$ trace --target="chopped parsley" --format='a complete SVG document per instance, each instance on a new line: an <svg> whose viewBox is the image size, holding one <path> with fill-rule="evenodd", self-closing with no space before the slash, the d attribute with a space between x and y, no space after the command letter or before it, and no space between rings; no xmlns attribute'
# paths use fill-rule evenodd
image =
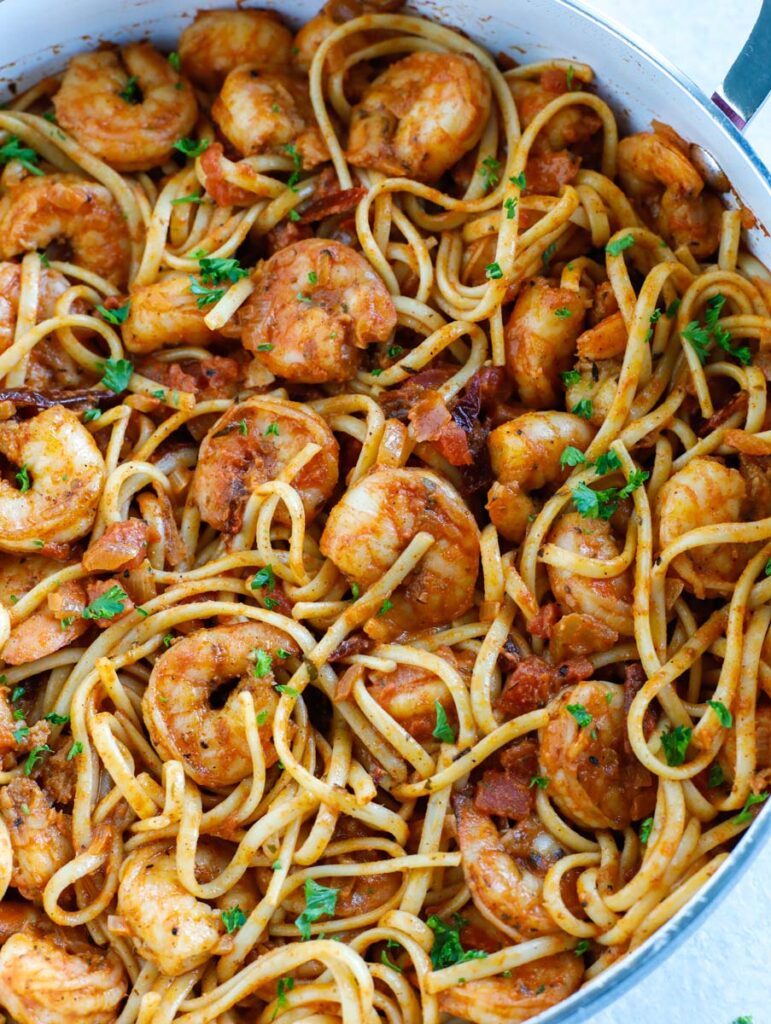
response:
<svg viewBox="0 0 771 1024"><path fill-rule="evenodd" d="M506 211L506 219L514 219L518 201L516 197L508 197L503 204Z"/></svg>
<svg viewBox="0 0 771 1024"><path fill-rule="evenodd" d="M610 472L621 468L621 461L614 451L609 451L599 456L595 464L595 468L598 475L604 475Z"/></svg>
<svg viewBox="0 0 771 1024"><path fill-rule="evenodd" d="M442 742L451 743L455 743L455 734L450 724L444 708L439 700L435 700L436 724L432 734L434 737Z"/></svg>
<svg viewBox="0 0 771 1024"><path fill-rule="evenodd" d="M382 604L380 608L376 614L380 616L384 615L395 606L393 604L389 599L385 599Z"/></svg>
<svg viewBox="0 0 771 1024"><path fill-rule="evenodd" d="M718 788L725 780L725 775L722 767L717 761L710 766L708 781L709 788Z"/></svg>
<svg viewBox="0 0 771 1024"><path fill-rule="evenodd" d="M67 762L72 760L83 751L83 744L79 741L75 741L72 745L66 757Z"/></svg>
<svg viewBox="0 0 771 1024"><path fill-rule="evenodd" d="M129 104L135 105L142 102L142 94L139 85L138 80L136 76L130 76L127 81L123 89L118 92L119 97Z"/></svg>
<svg viewBox="0 0 771 1024"><path fill-rule="evenodd" d="M704 327L700 325L698 321L690 321L682 332L682 337L686 339L693 348L702 364L706 362L711 342L730 356L737 359L742 365L749 365L752 358L750 348L745 345L734 346L732 342L732 336L729 331L719 326L718 322L726 299L722 294L716 294L706 304Z"/></svg>
<svg viewBox="0 0 771 1024"><path fill-rule="evenodd" d="M767 800L769 795L768 793L757 794L751 792L746 798L744 806L738 815L731 819L734 824L744 824L752 819L751 808L755 805L761 804Z"/></svg>
<svg viewBox="0 0 771 1024"><path fill-rule="evenodd" d="M607 244L606 247L606 253L613 256L618 255L625 250L631 247L635 244L635 238L630 234L628 234Z"/></svg>
<svg viewBox="0 0 771 1024"><path fill-rule="evenodd" d="M268 719L268 710L261 710L256 716L256 722L259 727L265 725Z"/></svg>
<svg viewBox="0 0 771 1024"><path fill-rule="evenodd" d="M479 172L483 179L486 191L490 191L496 187L500 180L500 173L501 163L495 157L489 156L482 160Z"/></svg>
<svg viewBox="0 0 771 1024"><path fill-rule="evenodd" d="M612 518L618 508L620 501L627 497L648 479L649 472L641 470L634 470L630 475L628 482L621 488L612 487L602 490L594 490L581 481L572 491L574 505L579 514L586 518L595 518L605 520Z"/></svg>
<svg viewBox="0 0 771 1024"><path fill-rule="evenodd" d="M21 493L25 493L30 490L31 484L27 465L23 465L15 475L19 490Z"/></svg>
<svg viewBox="0 0 771 1024"><path fill-rule="evenodd" d="M234 283L243 278L248 276L248 270L242 267L238 259L232 258L201 256L198 260L202 280L206 284L219 284L225 281Z"/></svg>
<svg viewBox="0 0 771 1024"><path fill-rule="evenodd" d="M116 309L108 309L102 305L96 305L96 309L108 323L115 325L122 325L126 320L130 310L130 302L127 302L125 305Z"/></svg>
<svg viewBox="0 0 771 1024"><path fill-rule="evenodd" d="M561 319L566 319L571 317L572 313L567 307L562 307L555 310L555 316Z"/></svg>
<svg viewBox="0 0 771 1024"><path fill-rule="evenodd" d="M46 744L33 747L26 759L24 767L24 772L25 776L30 776L33 770L42 758L45 753L53 753L52 748Z"/></svg>
<svg viewBox="0 0 771 1024"><path fill-rule="evenodd" d="M172 68L177 72L179 72L181 67L181 62L179 53L176 51L171 51L168 56L168 61Z"/></svg>
<svg viewBox="0 0 771 1024"><path fill-rule="evenodd" d="M386 966L400 974L402 973L402 968L396 964L391 961L386 951L382 949L380 957L381 963Z"/></svg>
<svg viewBox="0 0 771 1024"><path fill-rule="evenodd" d="M501 279L503 276L503 272L500 266L496 261L487 265L485 269L486 277L491 280Z"/></svg>
<svg viewBox="0 0 771 1024"><path fill-rule="evenodd" d="M556 242L552 242L546 247L541 256L543 265L545 269L548 267L556 251L557 246Z"/></svg>
<svg viewBox="0 0 771 1024"><path fill-rule="evenodd" d="M240 906L236 905L221 912L221 919L228 934L232 934L243 926L246 922L247 918Z"/></svg>
<svg viewBox="0 0 771 1024"><path fill-rule="evenodd" d="M113 585L106 591L84 608L81 614L83 618L88 620L109 619L121 614L124 610L128 596L119 585Z"/></svg>
<svg viewBox="0 0 771 1024"><path fill-rule="evenodd" d="M588 951L589 947L589 939L581 939L578 943L574 949L574 956L581 956Z"/></svg>
<svg viewBox="0 0 771 1024"><path fill-rule="evenodd" d="M243 436L247 436L248 430L247 423L245 419L241 419L238 424L239 433Z"/></svg>
<svg viewBox="0 0 771 1024"><path fill-rule="evenodd" d="M200 203L203 202L202 193L199 191L171 200L171 205L190 204Z"/></svg>
<svg viewBox="0 0 771 1024"><path fill-rule="evenodd" d="M298 191L296 185L300 178L300 173L303 168L302 159L294 144L288 144L283 147L293 161L294 169L287 182L287 187L294 192ZM290 219L293 219L290 212Z"/></svg>
<svg viewBox="0 0 771 1024"><path fill-rule="evenodd" d="M580 728L588 727L593 722L593 717L582 704L568 704L566 710L573 716Z"/></svg>
<svg viewBox="0 0 771 1024"><path fill-rule="evenodd" d="M265 436L269 436L271 435L275 436L279 436L279 428L277 422L272 422L274 423L269 424L265 431Z"/></svg>
<svg viewBox="0 0 771 1024"><path fill-rule="evenodd" d="M101 382L106 388L116 394L120 394L127 389L129 383L133 373L133 365L129 360L123 359L117 360L107 359L102 366L104 372L102 377Z"/></svg>
<svg viewBox="0 0 771 1024"><path fill-rule="evenodd" d="M577 447L569 445L563 450L560 456L560 464L561 468L572 467L588 463L586 457Z"/></svg>
<svg viewBox="0 0 771 1024"><path fill-rule="evenodd" d="M649 817L641 823L639 836L640 840L643 844L647 844L653 827L653 818Z"/></svg>
<svg viewBox="0 0 771 1024"><path fill-rule="evenodd" d="M510 177L509 180L510 182L518 187L523 191L526 187L526 180L524 171L521 171L518 175Z"/></svg>
<svg viewBox="0 0 771 1024"><path fill-rule="evenodd" d="M667 763L671 766L678 766L684 763L688 747L691 740L692 728L679 725L677 727L661 734L661 740Z"/></svg>
<svg viewBox="0 0 771 1024"><path fill-rule="evenodd" d="M589 399L581 399L572 409L573 414L585 419L590 419L593 413L593 402Z"/></svg>
<svg viewBox="0 0 771 1024"><path fill-rule="evenodd" d="M309 878L305 880L304 889L306 905L302 913L296 918L295 923L299 930L303 941L309 940L311 936L310 925L325 915L334 916L339 889L324 886Z"/></svg>
<svg viewBox="0 0 771 1024"><path fill-rule="evenodd" d="M83 415L83 422L91 422L97 419L101 416L101 411L98 409L88 409Z"/></svg>
<svg viewBox="0 0 771 1024"><path fill-rule="evenodd" d="M285 684L276 684L275 687L276 691L283 695L286 695L291 697L296 698L300 696L299 691Z"/></svg>
<svg viewBox="0 0 771 1024"><path fill-rule="evenodd" d="M581 378L580 372L574 369L568 371L564 371L559 374L565 387L568 388L580 382Z"/></svg>
<svg viewBox="0 0 771 1024"><path fill-rule="evenodd" d="M68 715L63 715L53 712L44 716L46 721L48 721L55 725L63 725L68 723L70 719Z"/></svg>
<svg viewBox="0 0 771 1024"><path fill-rule="evenodd" d="M259 678L266 676L272 670L272 657L269 653L262 649L256 649L253 653L255 661L255 665L253 671L255 676Z"/></svg>
<svg viewBox="0 0 771 1024"><path fill-rule="evenodd" d="M206 305L217 303L225 295L226 289L223 287L208 287L202 284L194 276L190 275L190 287L193 294L198 296L196 305L199 309L203 309Z"/></svg>
<svg viewBox="0 0 771 1024"><path fill-rule="evenodd" d="M535 787L544 790L549 786L549 778L542 776L533 776L530 780L528 788L533 788Z"/></svg>
<svg viewBox="0 0 771 1024"><path fill-rule="evenodd" d="M23 146L17 136L11 135L0 148L0 166L12 160L16 160L30 173L40 177L44 174L43 170L36 165L40 158L38 154L31 148Z"/></svg>
<svg viewBox="0 0 771 1024"><path fill-rule="evenodd" d="M728 708L720 701L708 700L707 703L710 708L714 711L722 727L726 728L730 728L733 723L732 715Z"/></svg>
<svg viewBox="0 0 771 1024"><path fill-rule="evenodd" d="M460 928L466 923L457 913L453 919L455 927L448 924L436 915L431 915L426 922L434 933L434 941L430 954L433 967L436 970L477 959L485 958L487 954L480 950L463 950L460 938Z"/></svg>
<svg viewBox="0 0 771 1024"><path fill-rule="evenodd" d="M268 592L272 592L275 588L276 583L274 571L271 565L266 565L259 570L255 575L250 585L252 589L266 588Z"/></svg>
<svg viewBox="0 0 771 1024"><path fill-rule="evenodd" d="M574 69L572 63L568 68L566 72L566 82L568 91L573 91L574 75Z"/></svg>
<svg viewBox="0 0 771 1024"><path fill-rule="evenodd" d="M208 147L211 142L207 139L196 140L186 137L175 141L173 148L188 157L194 159L201 155Z"/></svg>
<svg viewBox="0 0 771 1024"><path fill-rule="evenodd" d="M288 1005L288 1001L285 994L293 989L295 983L293 978L280 978L277 983L277 999L275 1007L270 1021L274 1020L278 1013L278 1011Z"/></svg>

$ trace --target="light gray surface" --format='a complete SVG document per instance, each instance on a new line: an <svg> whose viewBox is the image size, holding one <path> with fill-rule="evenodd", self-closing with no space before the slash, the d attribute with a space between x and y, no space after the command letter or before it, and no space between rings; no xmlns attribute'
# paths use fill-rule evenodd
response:
<svg viewBox="0 0 771 1024"><path fill-rule="evenodd" d="M731 1024L738 1016L751 1015L755 1024L771 1024L771 847L765 847L726 899L666 961L609 1007L593 1016L590 1024ZM632 31L684 71L708 96L718 87L752 27L759 8L759 0L605 0L578 0L584 7ZM771 104L767 101L745 133L767 165L771 165Z"/></svg>

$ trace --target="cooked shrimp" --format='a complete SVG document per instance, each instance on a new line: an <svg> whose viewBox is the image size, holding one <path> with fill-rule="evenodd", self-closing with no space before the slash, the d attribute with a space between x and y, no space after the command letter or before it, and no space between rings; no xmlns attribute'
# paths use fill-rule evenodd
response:
<svg viewBox="0 0 771 1024"><path fill-rule="evenodd" d="M73 929L55 930L31 926L7 940L0 951L0 1002L18 1024L102 1024L114 1024L128 988L125 970L116 954L111 950L106 953L75 935Z"/></svg>
<svg viewBox="0 0 771 1024"><path fill-rule="evenodd" d="M275 681L274 671L286 655L278 652L298 653L297 645L286 633L262 623L246 622L233 625L201 630L182 639L156 660L142 703L144 719L154 745L164 760L175 759L181 761L187 774L201 785L212 787L233 785L252 773L253 767L247 744L243 716L237 701L239 692L248 691L253 695L257 712L268 711L268 716L260 731L266 766L272 765L277 758L272 741L272 717L279 697L273 688Z"/></svg>
<svg viewBox="0 0 771 1024"><path fill-rule="evenodd" d="M242 64L251 63L261 66L282 66L290 63L292 51L292 34L281 22L275 12L264 10L218 10L198 11L193 22L183 30L179 39L178 49L183 71L195 84L210 92L218 90L229 73Z"/></svg>
<svg viewBox="0 0 771 1024"><path fill-rule="evenodd" d="M72 174L52 174L42 177L28 177L8 191L0 200L0 259L6 259L25 252L45 248L54 241L66 241L72 249L74 261L120 287L126 283L130 261L130 245L126 221L108 189L100 184Z"/></svg>
<svg viewBox="0 0 771 1024"><path fill-rule="evenodd" d="M319 47L340 24L323 8L319 13L299 28L294 40L293 59L296 66L307 75L313 59ZM358 32L347 36L332 47L327 54L325 62L325 71L333 74L341 69L348 55L366 46L368 42L366 33Z"/></svg>
<svg viewBox="0 0 771 1024"><path fill-rule="evenodd" d="M518 942L560 930L542 903L543 875L534 871L532 866L523 859L514 857L507 851L501 836L490 816L478 810L469 794L458 792L453 795L453 804L465 878L475 905L481 914L503 933ZM542 830L535 839L535 850L542 861L552 862L562 856L562 851L550 835Z"/></svg>
<svg viewBox="0 0 771 1024"><path fill-rule="evenodd" d="M673 246L687 245L698 258L706 258L717 249L720 238L722 206L718 197L704 190L703 179L689 158L687 144L668 126L658 125L656 131L635 134L622 139L618 147L618 174L624 190L648 208L659 230Z"/></svg>
<svg viewBox="0 0 771 1024"><path fill-rule="evenodd" d="M263 70L251 65L238 67L229 73L212 108L212 117L227 140L245 157L267 152L286 153L288 147L293 146L302 167L308 170L329 158L325 143L315 120L308 90L307 80L291 71Z"/></svg>
<svg viewBox="0 0 771 1024"><path fill-rule="evenodd" d="M21 271L20 265L15 263L0 263L0 352L5 351L14 340L20 291ZM48 268L42 268L37 309L37 320L41 321L53 315L56 301L69 285L65 277L61 274Z"/></svg>
<svg viewBox="0 0 771 1024"><path fill-rule="evenodd" d="M134 851L127 856L121 867L117 903L118 914L130 932L137 952L156 966L166 976L177 977L205 963L218 949L223 939L223 930L219 911L189 894L178 878L173 847L169 849L156 843Z"/></svg>
<svg viewBox="0 0 771 1024"><path fill-rule="evenodd" d="M10 636L2 650L2 657L8 665L19 665L34 661L71 644L88 629L88 622L80 616L87 602L85 587L78 581L70 581L62 584L30 615L12 628Z"/></svg>
<svg viewBox="0 0 771 1024"><path fill-rule="evenodd" d="M47 722L41 720L28 728L25 717L18 718L19 713L26 714L20 700L13 707L10 700L11 690L0 686L0 763L5 768L12 768L18 763L20 756L29 753L34 747L46 745L51 730Z"/></svg>
<svg viewBox="0 0 771 1024"><path fill-rule="evenodd" d="M85 535L93 523L106 476L104 460L91 435L74 413L60 406L54 406L28 420L0 422L0 452L20 469L16 477L19 490L7 480L0 478L0 551L35 553L41 548L64 545Z"/></svg>
<svg viewBox="0 0 771 1024"><path fill-rule="evenodd" d="M570 369L575 355L577 338L581 332L585 309L583 301L578 293L568 289L552 286L545 278L534 278L527 282L516 302L505 328L504 339L507 371L516 383L522 403L530 408L553 408L560 403L562 392L560 373Z"/></svg>
<svg viewBox="0 0 771 1024"><path fill-rule="evenodd" d="M123 327L123 338L125 346L129 351L137 353L148 353L169 345L207 346L218 337L217 333L208 328L204 320L207 310L198 308L196 297L191 291L189 274L172 273L152 283L132 289L129 312Z"/></svg>
<svg viewBox="0 0 771 1024"><path fill-rule="evenodd" d="M318 444L321 449L296 475L291 483L302 499L307 521L312 520L333 491L338 479L339 446L326 422L309 407L291 401L258 395L232 406L212 427L201 445L190 497L197 505L205 522L226 533L236 533L241 527L244 508L250 494L259 484L276 479L290 460L309 444ZM290 522L284 506L280 505L276 512L277 522Z"/></svg>
<svg viewBox="0 0 771 1024"><path fill-rule="evenodd" d="M584 962L571 951L542 958L514 969L501 976L469 981L442 991L439 996L439 1006L443 1013L479 1024L514 1024L528 1020L565 999L579 988L583 979Z"/></svg>
<svg viewBox="0 0 771 1024"><path fill-rule="evenodd" d="M27 925L38 924L44 924L47 920L46 915L34 905L26 902L15 902L4 898L0 904L0 946L4 944L11 936L25 929Z"/></svg>
<svg viewBox="0 0 771 1024"><path fill-rule="evenodd" d="M616 394L621 364L621 357L598 359L588 356L579 359L574 368L579 375L579 379L567 386L565 396L565 404L568 409L584 408L589 413L588 422L595 427L601 427L609 412ZM603 344L603 336L594 335L595 328L584 333L591 336L586 343L599 345ZM613 340L613 328L604 338L609 345ZM577 345L581 343L580 337Z"/></svg>
<svg viewBox="0 0 771 1024"><path fill-rule="evenodd" d="M417 740L422 743L431 742L437 722L436 702L440 703L454 729L455 723L455 708L447 687L435 674L417 666L399 664L393 672L370 672L367 682L367 689L376 702ZM440 648L435 652L447 660L455 667L463 670L450 648Z"/></svg>
<svg viewBox="0 0 771 1024"><path fill-rule="evenodd" d="M576 347L579 358L593 361L600 360L613 359L623 355L627 345L628 335L621 311L617 311L601 320L591 327L581 333L577 339Z"/></svg>
<svg viewBox="0 0 771 1024"><path fill-rule="evenodd" d="M13 870L11 883L24 898L41 903L43 891L50 878L74 856L71 840L71 825L69 816L54 810L42 789L31 778L17 777L0 790L0 813L8 829L13 849Z"/></svg>
<svg viewBox="0 0 771 1024"><path fill-rule="evenodd" d="M609 579L597 579L579 576L550 564L547 568L550 586L563 611L590 614L625 637L634 634L632 610L633 596L633 579L630 569ZM585 518L576 513L569 513L560 517L552 529L547 540L559 547L580 555L604 561L617 557L620 551L609 522L596 518Z"/></svg>
<svg viewBox="0 0 771 1024"><path fill-rule="evenodd" d="M740 471L726 467L718 458L696 457L669 479L660 490L656 503L660 548L664 547L686 532L712 524L741 522L747 495L746 485ZM700 598L730 593L749 556L749 546L738 544L701 545L673 560L673 568L685 584L687 590Z"/></svg>
<svg viewBox="0 0 771 1024"><path fill-rule="evenodd" d="M572 446L582 450L586 449L594 436L594 431L585 420L568 412L528 412L497 427L488 436L488 445L493 473L496 479L489 492L487 508L494 524L502 535L515 542L524 538L528 523L537 510L538 504L528 493L552 485L560 485L572 470L561 466L560 458L566 447Z"/></svg>
<svg viewBox="0 0 771 1024"><path fill-rule="evenodd" d="M467 611L472 604L479 563L479 532L475 521L459 494L448 482L430 472L415 468L381 468L373 471L348 490L330 513L320 543L322 553L331 559L348 578L365 588L376 582L389 568L418 532L426 531L434 536L435 542L405 583L390 598L391 606L368 624L368 630L383 638L449 622Z"/></svg>
<svg viewBox="0 0 771 1024"><path fill-rule="evenodd" d="M403 176L430 183L435 182L478 143L490 112L491 90L487 76L473 57L455 53L416 52L394 63L370 85L360 103L353 108L346 157L355 166L374 169L390 176Z"/></svg>
<svg viewBox="0 0 771 1024"><path fill-rule="evenodd" d="M603 126L601 120L591 108L572 105L561 110L551 118L539 133L531 150L532 154L556 153L586 142ZM566 73L557 69L551 69L542 75L538 82L524 79L509 79L508 84L516 105L522 129L526 128L547 104L568 91ZM533 187L528 175L528 184Z"/></svg>
<svg viewBox="0 0 771 1024"><path fill-rule="evenodd" d="M622 830L631 822L645 818L653 811L656 799L656 780L625 748L626 716L622 687L589 679L569 688L550 707L550 720L541 733L539 758L542 774L549 779L548 793L563 813L582 827Z"/></svg>
<svg viewBox="0 0 771 1024"><path fill-rule="evenodd" d="M160 165L171 157L175 142L189 134L197 119L197 104L193 87L175 71L171 63L148 43L133 43L119 50L103 49L77 55L71 59L54 103L58 123L75 137L84 147L118 171L148 170Z"/></svg>
<svg viewBox="0 0 771 1024"><path fill-rule="evenodd" d="M279 251L255 272L255 291L242 309L243 343L272 374L297 382L316 383L350 380L360 365L361 351L371 343L387 341L396 325L396 311L390 295L379 277L362 256L346 245L332 240L316 238L300 241Z"/></svg>

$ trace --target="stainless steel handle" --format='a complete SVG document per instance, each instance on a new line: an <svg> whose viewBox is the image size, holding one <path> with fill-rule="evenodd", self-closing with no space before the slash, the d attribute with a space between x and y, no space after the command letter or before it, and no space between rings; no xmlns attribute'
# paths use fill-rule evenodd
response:
<svg viewBox="0 0 771 1024"><path fill-rule="evenodd" d="M721 89L712 94L712 100L740 130L744 128L771 92L771 0L762 0L761 7L757 20L746 43L726 75Z"/></svg>

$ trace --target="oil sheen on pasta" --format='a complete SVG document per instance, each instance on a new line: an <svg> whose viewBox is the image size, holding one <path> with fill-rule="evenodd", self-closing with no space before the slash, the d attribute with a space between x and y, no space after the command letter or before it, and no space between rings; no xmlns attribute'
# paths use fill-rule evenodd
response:
<svg viewBox="0 0 771 1024"><path fill-rule="evenodd" d="M771 774L771 502L771 276L741 244L752 214L706 187L681 136L664 123L623 139L588 66L559 57L520 67L441 24L401 14L394 3L332 2L296 33L276 15L244 8L198 13L168 54L143 41L84 52L0 110L0 1007L16 1024L438 1024L449 1017L485 1024L523 1021L562 1000L648 939L719 869L764 802Z"/></svg>

